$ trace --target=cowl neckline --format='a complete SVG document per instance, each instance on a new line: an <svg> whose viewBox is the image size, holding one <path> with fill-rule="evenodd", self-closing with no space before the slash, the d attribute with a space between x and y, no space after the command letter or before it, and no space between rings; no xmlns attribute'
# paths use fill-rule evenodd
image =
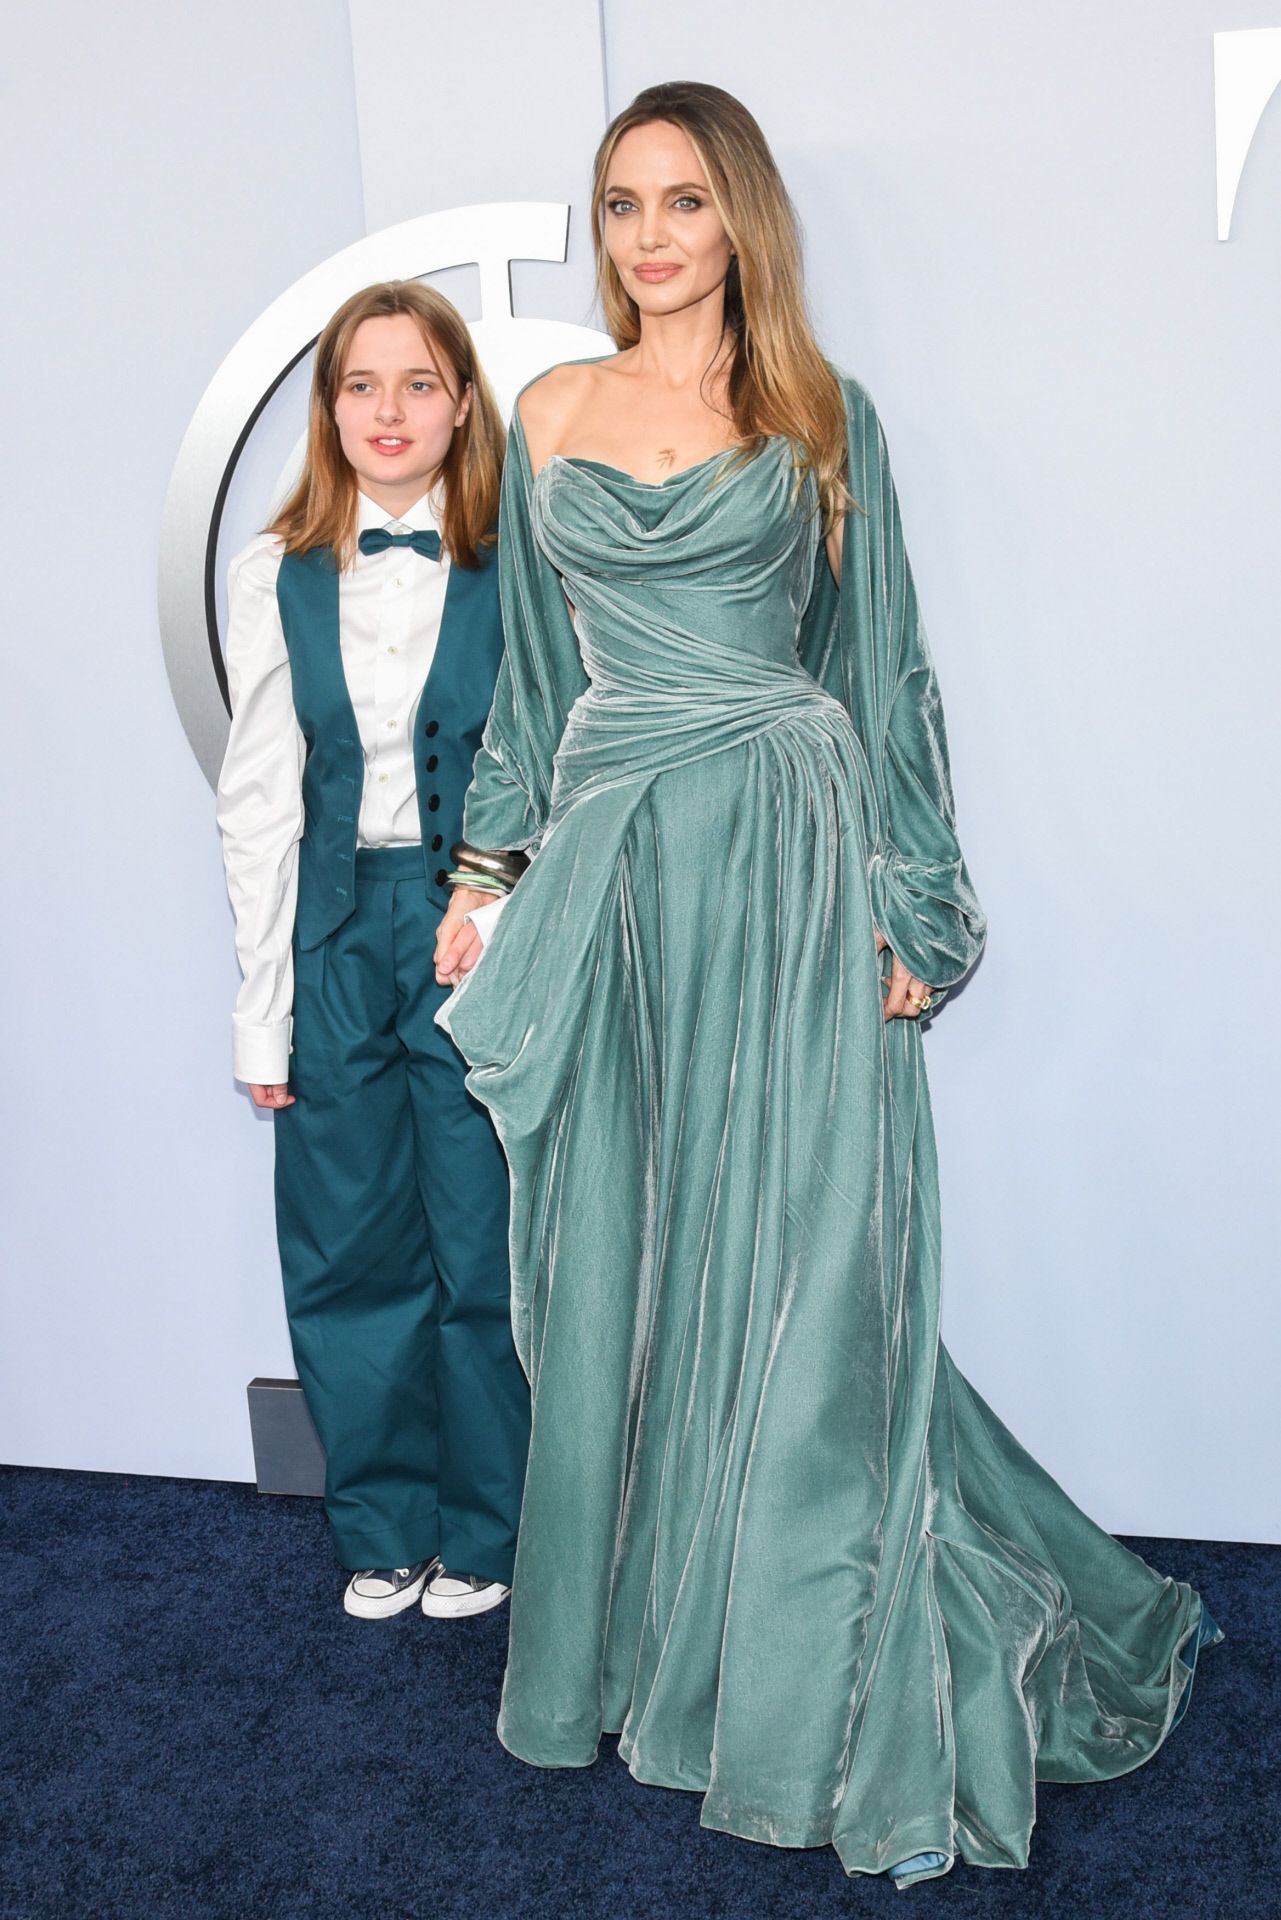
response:
<svg viewBox="0 0 1281 1920"><path fill-rule="evenodd" d="M562 572L572 573L585 564L594 571L605 550L614 550L619 540L633 557L642 550L670 567L705 542L712 526L722 530L735 548L742 546L741 509L750 499L753 511L788 536L787 517L776 521L770 510L790 465L791 443L782 436L769 436L758 453L736 460L737 449L726 449L659 482L644 481L611 464L579 456L551 455L540 468L533 482L533 519L540 545Z"/></svg>
<svg viewBox="0 0 1281 1920"><path fill-rule="evenodd" d="M704 473L710 468L724 463L745 450L741 445L723 449L658 481L646 481L611 463L582 456L570 456L557 453L549 455L535 477L536 481L555 464L594 473L603 474L644 492L658 492L675 487L681 482ZM750 467L771 448L790 446L784 435L763 435L762 445L742 462L744 468Z"/></svg>
<svg viewBox="0 0 1281 1920"><path fill-rule="evenodd" d="M730 447L719 451L692 465L681 469L659 481L646 481L613 464L583 456L570 456L557 453L549 455L539 473L554 464L559 464L605 474L634 487L649 491L661 491L728 459L734 454L742 451L741 447Z"/></svg>

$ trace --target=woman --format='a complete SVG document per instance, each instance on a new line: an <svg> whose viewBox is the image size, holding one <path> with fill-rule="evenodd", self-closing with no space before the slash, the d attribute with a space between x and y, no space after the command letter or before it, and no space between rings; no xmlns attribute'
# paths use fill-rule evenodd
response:
<svg viewBox="0 0 1281 1920"><path fill-rule="evenodd" d="M517 1339L533 1388L533 1429L499 1734L513 1752L540 1765L586 1765L609 1730L638 1779L704 1792L703 1823L781 1846L835 1845L847 1870L925 1880L962 1859L987 1866L1026 1865L1036 1778L1101 1780L1150 1758L1186 1703L1197 1645L1219 1636L1195 1592L1154 1573L1092 1524L1020 1448L953 1367L939 1341L939 1216L934 1146L917 1019L974 964L985 928L955 837L944 733L881 433L868 395L824 362L805 321L793 215L767 146L750 114L716 88L679 84L649 89L609 127L597 159L594 199L602 295L618 358L556 369L523 395L508 452L501 556L508 651L466 811L460 873L478 849L537 849L475 971L474 895L460 890L441 929L439 967L463 986L446 1012L513 1169L513 1296Z"/></svg>
<svg viewBox="0 0 1281 1920"><path fill-rule="evenodd" d="M437 1618L481 1612L503 1601L510 1583L528 1430L528 1391L510 1336L506 1167L486 1113L465 1092L463 1062L433 1022L443 996L430 961L433 931L446 902L448 857L503 652L495 532L505 433L460 314L436 291L413 282L378 284L352 296L328 322L316 347L305 470L278 518L232 562L227 653L234 717L219 786L219 815L244 980L233 1022L234 1072L275 1120L277 1225L286 1302L298 1372L327 1457L326 1504L350 1615L383 1620L416 1605Z"/></svg>

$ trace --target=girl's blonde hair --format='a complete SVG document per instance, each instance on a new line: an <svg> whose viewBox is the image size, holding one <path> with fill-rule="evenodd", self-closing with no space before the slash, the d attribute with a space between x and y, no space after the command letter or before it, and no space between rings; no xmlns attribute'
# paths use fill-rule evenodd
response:
<svg viewBox="0 0 1281 1920"><path fill-rule="evenodd" d="M605 194L614 152L622 136L636 127L660 121L675 125L687 135L706 172L711 195L734 251L725 286L725 323L733 342L727 389L734 428L753 451L765 434L780 434L795 442L817 482L826 527L850 504L846 482L848 459L845 405L838 379L816 344L806 313L798 220L759 123L735 97L718 88L698 82L671 82L646 88L608 127L595 156L592 213L598 290L607 327L619 349L635 345L640 336L640 311L626 291L605 246Z"/></svg>
<svg viewBox="0 0 1281 1920"><path fill-rule="evenodd" d="M470 410L453 435L440 475L444 487L443 538L453 563L472 570L480 565L480 549L494 544L505 443L504 426L465 323L455 307L436 290L416 280L378 283L351 296L330 319L317 341L312 379L306 456L301 477L268 531L283 538L288 553L330 546L340 569L349 565L356 551L358 481L342 450L333 410L356 329L367 319L407 315L416 322L454 401L471 386Z"/></svg>

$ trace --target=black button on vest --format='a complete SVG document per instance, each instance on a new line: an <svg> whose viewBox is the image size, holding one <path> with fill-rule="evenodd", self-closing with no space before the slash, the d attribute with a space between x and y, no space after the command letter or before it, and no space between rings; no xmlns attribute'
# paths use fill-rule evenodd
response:
<svg viewBox="0 0 1281 1920"><path fill-rule="evenodd" d="M437 886L443 887L446 883L447 879L447 872L443 868L437 871L435 878Z"/></svg>
<svg viewBox="0 0 1281 1920"><path fill-rule="evenodd" d="M439 764L439 759L437 755L433 753L427 757L425 764L427 772L435 772Z"/></svg>
<svg viewBox="0 0 1281 1920"><path fill-rule="evenodd" d="M439 722L435 720L431 720L426 723L425 732L428 737L433 737L439 732Z"/></svg>
<svg viewBox="0 0 1281 1920"><path fill-rule="evenodd" d="M437 834L432 837L430 844L432 851L439 851L443 843L443 839L441 835Z"/></svg>
<svg viewBox="0 0 1281 1920"><path fill-rule="evenodd" d="M429 796L428 803L429 810L433 812L439 809L440 803L440 796L434 793Z"/></svg>

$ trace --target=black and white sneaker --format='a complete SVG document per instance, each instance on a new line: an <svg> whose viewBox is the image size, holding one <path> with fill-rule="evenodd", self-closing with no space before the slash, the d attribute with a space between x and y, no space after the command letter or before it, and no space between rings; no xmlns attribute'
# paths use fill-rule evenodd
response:
<svg viewBox="0 0 1281 1920"><path fill-rule="evenodd" d="M440 1565L429 1578L422 1596L422 1612L427 1618L454 1619L482 1613L499 1605L509 1596L510 1586L469 1574L452 1572Z"/></svg>
<svg viewBox="0 0 1281 1920"><path fill-rule="evenodd" d="M406 1567L357 1571L352 1576L344 1595L344 1608L349 1615L368 1620L389 1618L413 1606L422 1594L429 1578L441 1566L438 1557Z"/></svg>

